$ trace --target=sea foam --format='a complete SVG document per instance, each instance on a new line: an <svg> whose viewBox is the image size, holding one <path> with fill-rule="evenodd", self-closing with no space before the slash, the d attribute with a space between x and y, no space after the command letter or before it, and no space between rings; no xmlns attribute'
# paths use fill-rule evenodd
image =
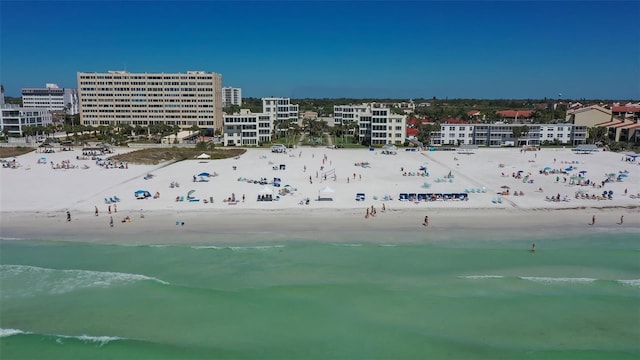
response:
<svg viewBox="0 0 640 360"><path fill-rule="evenodd" d="M22 330L9 328L7 329L0 328L0 338L5 337L22 334L27 334L29 333Z"/></svg>
<svg viewBox="0 0 640 360"><path fill-rule="evenodd" d="M105 287L130 283L138 281L151 281L166 285L170 283L159 279L139 274L85 270L61 270L25 265L0 265L0 272L2 280L6 283L12 280L22 281L23 280L32 284L28 295L35 293L42 292L57 294L66 293L80 288ZM10 289L5 288L5 292L11 293Z"/></svg>
<svg viewBox="0 0 640 360"><path fill-rule="evenodd" d="M479 279L499 279L504 278L504 276L498 275L468 275L466 276L459 276L459 278L470 279L474 279L472 280Z"/></svg>
<svg viewBox="0 0 640 360"><path fill-rule="evenodd" d="M530 281L542 283L575 283L582 284L591 283L597 280L592 278L584 278L562 277L519 277L520 279Z"/></svg>
<svg viewBox="0 0 640 360"><path fill-rule="evenodd" d="M616 281L626 286L639 287L640 287L640 279L622 279Z"/></svg>
<svg viewBox="0 0 640 360"><path fill-rule="evenodd" d="M82 341L86 343L95 343L102 346L112 341L121 340L126 340L128 339L114 336L93 336L84 334L77 336L70 335L52 334L39 334L44 336L56 338L56 343L63 344L62 339L73 339ZM25 331L18 329L10 329L12 328L4 329L0 328L0 338L23 334L30 335L36 334L36 333Z"/></svg>

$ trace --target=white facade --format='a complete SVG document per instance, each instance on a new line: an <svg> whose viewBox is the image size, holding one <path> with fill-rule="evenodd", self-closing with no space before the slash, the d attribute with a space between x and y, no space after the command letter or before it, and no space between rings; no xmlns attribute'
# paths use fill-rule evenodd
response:
<svg viewBox="0 0 640 360"><path fill-rule="evenodd" d="M390 144L399 145L403 144L406 138L406 116L391 113L391 108L372 107L370 103L361 105L338 105L334 106L334 125L341 125L349 122L353 122L357 123L359 132L358 136L361 140L372 145L381 145Z"/></svg>
<svg viewBox="0 0 640 360"><path fill-rule="evenodd" d="M223 142L224 146L258 146L259 144L271 141L271 131L273 127L273 119L271 115L266 113L252 113L246 109L242 109L240 114L224 115L223 138Z"/></svg>
<svg viewBox="0 0 640 360"><path fill-rule="evenodd" d="M44 108L50 111L64 111L69 115L75 115L79 113L79 102L77 89L67 88L61 88L56 84L47 83L45 88L22 88L22 98L23 106L27 108Z"/></svg>
<svg viewBox="0 0 640 360"><path fill-rule="evenodd" d="M10 136L23 136L24 127L28 126L32 127L39 126L46 126L52 124L52 117L50 112L45 108L30 108L20 107L16 105L8 104L2 104L0 107L0 132L5 133Z"/></svg>
<svg viewBox="0 0 640 360"><path fill-rule="evenodd" d="M546 141L553 142L557 140L562 144L573 145L584 144L586 141L587 127L585 126L570 124L530 124L526 126L529 128L528 134L524 134L518 139L513 138L513 131L514 127L520 127L523 125L513 124L497 124L441 124L440 131L432 132L430 145L436 146L466 144L484 146L504 146L510 144L516 146L525 145L538 146L542 144Z"/></svg>
<svg viewBox="0 0 640 360"><path fill-rule="evenodd" d="M222 90L222 97L223 107L234 105L241 106L242 104L242 93L241 88L223 87Z"/></svg>
<svg viewBox="0 0 640 360"><path fill-rule="evenodd" d="M291 121L298 122L299 106L296 104L290 104L290 98L262 98L263 108L263 113L270 114L272 117L275 124L285 121Z"/></svg>
<svg viewBox="0 0 640 360"><path fill-rule="evenodd" d="M222 110L222 78L220 74L202 71L189 71L185 73L131 73L124 71L110 71L106 73L78 73L78 92L80 100L80 117L83 124L93 126L123 124L148 126L156 124L177 125L184 129L195 125L202 128L220 129L223 123Z"/></svg>

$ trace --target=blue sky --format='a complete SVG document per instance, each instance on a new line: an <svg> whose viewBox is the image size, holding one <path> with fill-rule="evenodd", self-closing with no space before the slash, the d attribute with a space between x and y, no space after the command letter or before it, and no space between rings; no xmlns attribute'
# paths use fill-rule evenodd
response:
<svg viewBox="0 0 640 360"><path fill-rule="evenodd" d="M640 2L554 1L476 1L472 2L392 1L225 1L14 1L0 0L0 78L8 96L19 96L22 87L42 87L47 83L56 83L64 87L77 87L76 73L127 69L131 72L182 72L200 70L222 73L223 86L242 87L244 96L320 97L461 98L554 98L562 94L563 99L640 99Z"/></svg>

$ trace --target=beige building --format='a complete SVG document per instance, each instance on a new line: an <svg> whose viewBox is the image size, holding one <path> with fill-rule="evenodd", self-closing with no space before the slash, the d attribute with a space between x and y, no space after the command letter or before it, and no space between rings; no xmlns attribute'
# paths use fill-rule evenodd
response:
<svg viewBox="0 0 640 360"><path fill-rule="evenodd" d="M110 71L106 73L89 73L79 72L77 75L80 104L80 116L82 124L94 126L123 124L147 126L157 124L177 125L184 129L194 125L206 129L221 129L223 124L222 105L222 74L202 71L189 71L185 73L130 73L126 71Z"/></svg>
<svg viewBox="0 0 640 360"><path fill-rule="evenodd" d="M568 110L566 116L566 120L576 125L581 125L589 127L593 127L597 124L613 120L612 119L612 114L611 110L597 105L576 109L572 109Z"/></svg>

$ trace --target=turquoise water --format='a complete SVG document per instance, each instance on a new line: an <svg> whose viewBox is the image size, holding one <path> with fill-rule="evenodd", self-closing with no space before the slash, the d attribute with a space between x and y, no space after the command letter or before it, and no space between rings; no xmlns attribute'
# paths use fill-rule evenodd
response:
<svg viewBox="0 0 640 360"><path fill-rule="evenodd" d="M383 242L394 234L331 234L332 241L314 242L281 235L240 246L124 245L28 240L0 240L0 355L1 359L42 358L141 359L181 358L368 359L637 359L640 355L640 252L636 232L619 233L604 229L597 233L539 237L522 235L498 240L477 240L462 232L448 240L430 241L421 233L404 233L401 245ZM533 241L537 244L536 254L527 251Z"/></svg>

